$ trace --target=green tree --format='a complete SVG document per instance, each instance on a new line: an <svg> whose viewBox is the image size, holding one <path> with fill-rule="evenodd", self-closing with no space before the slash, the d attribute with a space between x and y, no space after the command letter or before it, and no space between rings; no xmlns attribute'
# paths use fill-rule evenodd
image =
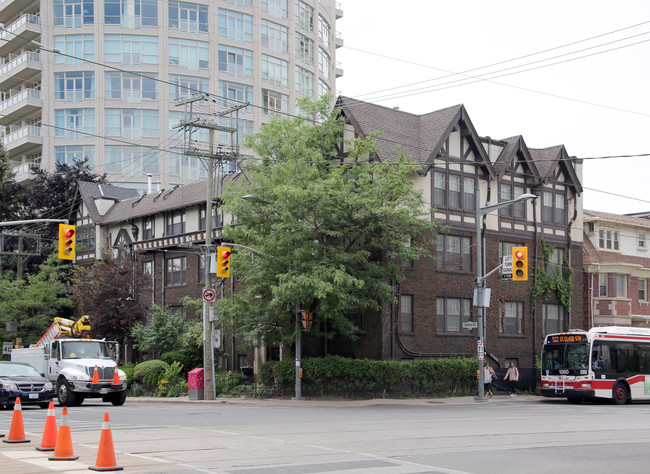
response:
<svg viewBox="0 0 650 474"><path fill-rule="evenodd" d="M52 323L55 317L63 317L70 318L72 314L73 302L67 291L69 277L69 266L59 266L56 255L50 255L46 262L39 267L39 272L23 280L11 279L6 277L0 281L0 332L6 340L11 340L17 337L22 338L24 345L36 343ZM6 322L17 322L17 332L6 333Z"/></svg>
<svg viewBox="0 0 650 474"><path fill-rule="evenodd" d="M395 301L394 281L402 279L405 262L430 255L440 225L432 218L430 206L413 184L413 178L422 168L402 153L395 162L383 163L377 160L374 137L350 140L346 145L345 154L335 153L343 140L344 119L335 111L329 112L328 97L320 101L313 103L302 102L300 109L308 111L306 117L272 121L247 143L260 158L243 165L245 178L231 182L223 197L225 211L234 216L234 225L224 227L225 237L232 242L255 249L254 254L236 246L232 259L232 272L241 284L239 291L219 301L222 315L232 319L239 334L251 345L263 339L269 342L292 342L295 336L294 307L315 312L317 320L327 322L328 338L335 333L354 339L359 335L359 328L345 316L347 312L360 312L378 322L382 304ZM251 193L264 202L242 198Z"/></svg>
<svg viewBox="0 0 650 474"><path fill-rule="evenodd" d="M134 325L131 334L136 347L140 352L149 354L152 359L159 358L162 353L172 350L177 348L180 337L183 331L184 322L182 316L173 312L168 308L153 305L151 309L151 321L147 324L139 322Z"/></svg>
<svg viewBox="0 0 650 474"><path fill-rule="evenodd" d="M18 220L22 200L23 186L15 182L11 163L3 147L0 145L0 204L0 221L5 221Z"/></svg>
<svg viewBox="0 0 650 474"><path fill-rule="evenodd" d="M129 254L124 258L118 258L111 249L106 249L103 253L101 260L97 260L92 266L75 266L75 281L71 287L71 291L79 312L90 316L91 334L95 337L116 340L122 344L130 341L131 330L136 323L144 321L145 315L145 308L139 304L136 297L138 289L142 287L147 281L136 255Z"/></svg>

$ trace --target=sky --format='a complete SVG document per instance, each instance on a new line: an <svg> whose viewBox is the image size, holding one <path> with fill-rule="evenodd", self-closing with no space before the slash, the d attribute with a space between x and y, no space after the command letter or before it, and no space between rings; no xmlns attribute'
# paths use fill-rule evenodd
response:
<svg viewBox="0 0 650 474"><path fill-rule="evenodd" d="M551 0L534 2L525 0L338 0L344 16L335 23L345 45L337 50L337 60L345 75L337 79L336 87L339 94L416 114L423 114L458 104L464 105L479 135L498 139L522 134L528 148L544 148L563 144L569 155L584 159L582 180L584 209L621 214L650 211L650 1L646 0Z"/></svg>

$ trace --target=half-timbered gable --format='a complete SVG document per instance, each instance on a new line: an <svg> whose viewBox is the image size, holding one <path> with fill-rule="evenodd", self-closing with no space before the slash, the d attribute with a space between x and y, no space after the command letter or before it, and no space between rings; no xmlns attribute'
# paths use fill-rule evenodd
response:
<svg viewBox="0 0 650 474"><path fill-rule="evenodd" d="M540 204L541 214L539 220L539 224L545 237L551 240L557 239L562 240L570 237L582 241L581 231L569 234L572 230L571 225L581 211L578 198L582 192L582 187L576 169L578 165L577 160L568 156L564 146L561 145L544 149L531 149L530 153L538 168L541 182L537 193L540 197Z"/></svg>
<svg viewBox="0 0 650 474"><path fill-rule="evenodd" d="M581 239L570 240L571 224L580 214L569 213L569 206L579 209L581 188L577 161L569 159L563 146L542 150L530 150L521 136L497 140L479 136L464 106L458 105L419 116L343 97L337 102L346 118L346 135L364 138L379 131L377 160L390 161L396 158L399 147L423 167L414 180L433 207L432 216L446 225L446 231L439 235L433 259L422 259L405 268L405 279L398 286L398 304L385 316L387 332L382 340L382 357L407 359L475 354L476 334L464 328L477 320L478 310L473 300L476 272L476 238L479 231L484 245L484 273L491 275L486 281L492 296L491 305L485 310L486 356L490 364L503 367L509 361L531 368L544 331L555 322L563 328L570 323L581 324L572 312L580 313L582 298L578 293L572 298L570 312L561 307L555 296L550 294L541 301L532 301L531 290L535 284L536 266L542 261L539 237L551 235L555 247L554 256L569 255L576 287L581 286ZM531 269L529 281L524 283L499 279L498 271L505 255L510 255L514 246L528 246ZM540 198L515 203L493 211L479 212L489 205L513 201L523 194L534 194ZM552 194L553 212L546 216L550 223L542 222L544 192ZM482 219L477 230L477 215Z"/></svg>

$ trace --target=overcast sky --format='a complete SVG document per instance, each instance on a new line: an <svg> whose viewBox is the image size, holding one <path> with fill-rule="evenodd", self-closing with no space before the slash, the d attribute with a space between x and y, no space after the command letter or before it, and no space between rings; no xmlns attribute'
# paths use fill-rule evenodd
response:
<svg viewBox="0 0 650 474"><path fill-rule="evenodd" d="M340 0L343 16L336 24L345 44L336 54L345 75L337 80L337 93L417 114L421 114L463 103L479 135L498 139L521 134L530 148L543 148L564 144L569 155L585 159L582 183L585 209L623 214L650 210L650 0L565 0L561 1L491 0ZM646 157L623 158L619 155L642 155Z"/></svg>

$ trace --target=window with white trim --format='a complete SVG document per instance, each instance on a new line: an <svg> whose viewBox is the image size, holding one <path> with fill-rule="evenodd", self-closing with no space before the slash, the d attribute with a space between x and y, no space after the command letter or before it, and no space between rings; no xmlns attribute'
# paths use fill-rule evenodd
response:
<svg viewBox="0 0 650 474"><path fill-rule="evenodd" d="M127 35L120 35L108 34L104 36L105 59L106 62L120 63L126 66L138 66L144 64L159 64L159 49L158 38L153 36Z"/></svg>
<svg viewBox="0 0 650 474"><path fill-rule="evenodd" d="M218 8L218 32L219 36L224 36L231 40L242 42L246 41L251 42L253 41L253 17L250 15L230 10Z"/></svg>
<svg viewBox="0 0 650 474"><path fill-rule="evenodd" d="M127 139L156 138L159 136L159 110L127 109L106 109L106 127L105 132L107 136L118 136Z"/></svg>
<svg viewBox="0 0 650 474"><path fill-rule="evenodd" d="M55 63L69 65L82 65L85 60L94 61L95 57L94 50L94 34L79 34L77 35L54 36L54 48L64 54L55 54Z"/></svg>
<svg viewBox="0 0 650 474"><path fill-rule="evenodd" d="M601 249L614 250L619 251L619 235L618 231L599 229L599 248Z"/></svg>
<svg viewBox="0 0 650 474"><path fill-rule="evenodd" d="M239 77L253 77L253 52L248 50L226 45L219 45L218 58L218 70L225 72L232 76Z"/></svg>
<svg viewBox="0 0 650 474"><path fill-rule="evenodd" d="M288 103L289 97L286 95L272 90L262 89L263 107L263 115L275 115L288 113Z"/></svg>
<svg viewBox="0 0 650 474"><path fill-rule="evenodd" d="M80 139L87 138L89 134L95 134L95 109L59 109L55 111L55 136L60 137L64 137L68 139Z"/></svg>
<svg viewBox="0 0 650 474"><path fill-rule="evenodd" d="M499 333L510 333L521 334L523 331L524 303L520 301L506 301L500 305L499 324Z"/></svg>
<svg viewBox="0 0 650 474"><path fill-rule="evenodd" d="M299 25L304 29L308 31L313 31L314 27L314 9L309 5L301 0L295 0L294 13L295 11L295 22Z"/></svg>
<svg viewBox="0 0 650 474"><path fill-rule="evenodd" d="M71 166L76 162L82 162L86 159L90 168L94 170L95 164L94 159L95 147L87 145L81 145L77 146L59 146L55 147L56 164L66 164Z"/></svg>
<svg viewBox="0 0 650 474"><path fill-rule="evenodd" d="M104 20L106 25L120 25L124 28L140 28L143 26L158 26L158 11L157 0L104 0Z"/></svg>
<svg viewBox="0 0 650 474"><path fill-rule="evenodd" d="M67 102L81 102L85 99L93 99L95 96L95 89L94 72L87 72L73 72L55 73L55 100L64 100Z"/></svg>
<svg viewBox="0 0 650 474"><path fill-rule="evenodd" d="M607 297L608 295L608 274L599 274L599 296L602 297Z"/></svg>
<svg viewBox="0 0 650 474"><path fill-rule="evenodd" d="M288 18L288 0L261 0L262 10L268 12L272 16L279 18Z"/></svg>
<svg viewBox="0 0 650 474"><path fill-rule="evenodd" d="M400 331L401 332L413 333L413 295L407 294L401 294L400 297L400 321L399 325Z"/></svg>
<svg viewBox="0 0 650 474"><path fill-rule="evenodd" d="M169 65L178 66L184 69L190 70L209 69L209 42L178 38L169 38Z"/></svg>
<svg viewBox="0 0 650 474"><path fill-rule="evenodd" d="M471 315L470 311L471 305L471 300L463 298L454 298L438 297L436 300L437 311L436 312L436 328L438 333L457 333L461 331L462 323L467 322L471 320Z"/></svg>
<svg viewBox="0 0 650 474"><path fill-rule="evenodd" d="M471 239L468 237L464 237L444 234L438 236L437 249L437 266L441 269L447 269L471 271L471 253L470 255Z"/></svg>
<svg viewBox="0 0 650 474"><path fill-rule="evenodd" d="M170 75L169 78L169 100L174 101L191 97L201 93L209 93L209 80L210 79L196 76Z"/></svg>
<svg viewBox="0 0 650 474"><path fill-rule="evenodd" d="M170 29L176 29L182 32L191 33L208 32L209 27L208 16L208 5L199 5L186 2L170 1L168 3L169 20L168 23Z"/></svg>
<svg viewBox="0 0 650 474"><path fill-rule="evenodd" d="M155 149L137 146L107 145L105 149L106 171L122 174L126 176L144 176L150 173L155 174L159 173L159 151Z"/></svg>
<svg viewBox="0 0 650 474"><path fill-rule="evenodd" d="M281 59L262 54L261 59L261 78L264 80L269 82L274 85L288 87L289 83L288 71L289 69L289 63Z"/></svg>
<svg viewBox="0 0 650 474"><path fill-rule="evenodd" d="M186 283L186 257L181 257L171 258L165 260L166 270L166 286L183 285Z"/></svg>
<svg viewBox="0 0 650 474"><path fill-rule="evenodd" d="M313 97L314 91L314 74L309 71L298 66L295 67L296 81L296 91L298 91L302 97Z"/></svg>
<svg viewBox="0 0 650 474"><path fill-rule="evenodd" d="M621 298L627 298L627 275L621 274L616 274L616 297Z"/></svg>
<svg viewBox="0 0 650 474"><path fill-rule="evenodd" d="M80 28L85 25L92 25L94 22L94 0L54 0L54 26L64 26L67 28Z"/></svg>
<svg viewBox="0 0 650 474"><path fill-rule="evenodd" d="M564 309L561 305L545 303L543 306L543 320L544 334L556 333L564 331Z"/></svg>
<svg viewBox="0 0 650 474"><path fill-rule="evenodd" d="M261 33L262 45L267 47L274 52L283 53L288 53L289 44L288 41L288 28L263 19L261 22Z"/></svg>
<svg viewBox="0 0 650 474"><path fill-rule="evenodd" d="M125 103L139 103L145 100L158 100L158 87L157 74L138 75L120 71L106 71L105 88L105 97L108 99L120 99Z"/></svg>

